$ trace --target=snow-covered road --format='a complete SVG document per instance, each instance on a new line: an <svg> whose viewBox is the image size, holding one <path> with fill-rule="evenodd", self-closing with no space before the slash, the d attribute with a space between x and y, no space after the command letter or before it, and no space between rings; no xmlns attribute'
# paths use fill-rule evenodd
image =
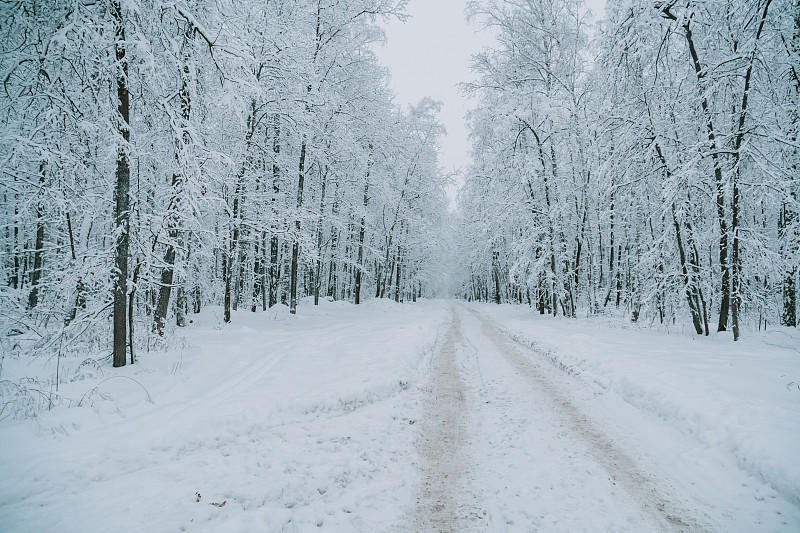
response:
<svg viewBox="0 0 800 533"><path fill-rule="evenodd" d="M681 452L700 452L685 436L611 394L607 396L570 375L569 369L548 357L513 340L476 309L456 303L445 340L432 364L431 391L423 424L421 479L415 527L419 531L792 531L798 524L798 510L785 502L766 502L758 496L758 484L744 473L706 457L697 463L701 468L687 473L682 466ZM715 485L734 483L755 489L744 491L740 500L722 501L707 490Z"/></svg>
<svg viewBox="0 0 800 533"><path fill-rule="evenodd" d="M163 348L141 353L137 365L114 369L66 358L60 362L59 390L52 389L53 361L4 358L2 379L51 394L52 408L30 416L0 419L0 532L107 533L317 531L350 532L506 531L511 532L649 531L800 532L800 498L796 444L800 435L800 370L792 331L778 332L786 347L775 347L775 336L732 345L723 339L703 339L625 328L624 324L538 317L527 308L430 301L402 305L375 300L359 306L327 301L318 306L304 305L297 316L240 312L226 325L217 309L207 309ZM4 405L6 414L26 406L11 396Z"/></svg>
<svg viewBox="0 0 800 533"><path fill-rule="evenodd" d="M481 315L459 306L438 358L434 361L433 396L424 425L424 477L417 522L437 531L681 531L702 531L710 528L704 518L681 506L675 494L633 461L612 436L603 431L602 422L589 419L573 402L568 386L537 354L510 340Z"/></svg>

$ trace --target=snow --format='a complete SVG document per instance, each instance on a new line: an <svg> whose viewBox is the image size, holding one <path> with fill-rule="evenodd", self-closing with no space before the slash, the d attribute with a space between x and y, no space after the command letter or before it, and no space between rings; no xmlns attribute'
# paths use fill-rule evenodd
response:
<svg viewBox="0 0 800 533"><path fill-rule="evenodd" d="M634 432L642 455L655 455L663 474L686 486L683 491L695 491L695 497L717 511L713 521L725 523L724 531L790 531L800 527L800 457L797 453L800 431L800 332L791 328L777 328L764 332L752 332L735 344L727 333L701 337L642 328L619 320L599 317L574 319L544 317L523 306L475 305L513 339L543 354L560 375L569 378L565 386L581 390L583 405L595 420L603 420L608 429L615 425L621 442L625 432ZM753 505L766 500L773 500L775 505Z"/></svg>
<svg viewBox="0 0 800 533"><path fill-rule="evenodd" d="M788 329L752 332L736 344L726 334L704 338L647 329L608 318L565 319L539 316L528 308L435 301L406 304L372 300L358 306L340 302L302 302L295 317L281 307L264 313L236 312L231 324L222 324L220 308L208 308L150 353L140 349L138 364L117 369L64 358L59 363L60 383L54 406L32 418L17 402L4 407L0 432L0 531L33 532L149 531L406 531L432 521L419 517L421 488L430 458L421 457L420 447L431 446L429 414L448 411L432 404L440 366L452 369L448 384L464 404L450 415L464 432L453 467L452 495L463 529L497 531L635 531L659 529L735 531L797 531L800 527L800 332ZM0 381L42 391L34 397L47 397L55 370L54 360L4 357ZM448 342L453 364L432 364ZM433 457L448 457L448 442ZM665 513L677 516L674 523L663 523ZM487 331L487 322L509 336ZM462 334L448 333L459 322Z"/></svg>
<svg viewBox="0 0 800 533"><path fill-rule="evenodd" d="M261 313L237 312L230 325L222 325L220 309L207 309L186 329L186 338L165 353L140 353L138 364L120 369L102 368L103 375L60 384L59 393L65 397L92 396L82 407L61 407L25 422L6 420L0 426L0 530L22 532L63 531L304 531L310 528L334 531L385 529L395 523L402 523L413 495L414 466L407 458L414 453L414 428L408 417L416 412L415 398L408 392L430 358L440 323L447 317L441 305L404 306L374 300L358 308L349 304L324 302L317 308L305 301L294 318L284 311ZM13 372L48 374L54 370L48 361L4 361L4 380ZM68 368L72 362L61 361L63 375L80 375ZM96 386L99 393L85 395Z"/></svg>

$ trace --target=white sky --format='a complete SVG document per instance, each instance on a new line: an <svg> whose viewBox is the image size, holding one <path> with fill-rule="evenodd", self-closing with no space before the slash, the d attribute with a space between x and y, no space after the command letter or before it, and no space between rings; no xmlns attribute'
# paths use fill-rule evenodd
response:
<svg viewBox="0 0 800 533"><path fill-rule="evenodd" d="M467 0L410 0L406 11L413 17L403 24L393 20L386 28L387 45L377 47L376 51L382 63L392 71L392 86L401 105L406 106L428 96L444 103L439 119L446 127L448 135L443 141L440 162L447 172L466 166L469 161L468 153L469 149L468 134L464 116L471 105L467 99L458 92L457 83L475 79L469 68L471 55L492 44L492 37L486 32L476 32L474 24L467 22L464 12ZM588 0L589 4L596 14L603 13L605 0ZM455 187L451 192L451 200L455 193Z"/></svg>
<svg viewBox="0 0 800 533"><path fill-rule="evenodd" d="M475 33L471 24L466 21L464 11L467 0L410 0L406 10L413 16L405 23L394 21L386 27L387 44L375 50L382 63L392 71L392 86L401 105L406 106L428 96L443 103L439 119L445 125L448 135L443 139L440 162L447 172L467 165L469 145L467 138L468 132L464 117L469 105L457 88L458 83L474 79L469 69L470 56L491 44L491 36Z"/></svg>

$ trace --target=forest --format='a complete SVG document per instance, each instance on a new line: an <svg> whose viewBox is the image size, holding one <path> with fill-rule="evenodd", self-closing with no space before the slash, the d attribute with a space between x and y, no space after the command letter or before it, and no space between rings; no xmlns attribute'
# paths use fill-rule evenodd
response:
<svg viewBox="0 0 800 533"><path fill-rule="evenodd" d="M468 170L461 197L456 243L470 243L458 246L462 298L526 303L545 313L570 317L618 310L632 320L660 324L690 320L697 335L729 330L737 340L744 324L756 329L777 324L796 326L800 232L798 210L800 81L800 1L608 1L605 20L595 25L581 2L572 0L471 1L470 13L497 34L497 46L473 58L479 80L464 87L480 100L470 117L474 165Z"/></svg>
<svg viewBox="0 0 800 533"><path fill-rule="evenodd" d="M2 339L12 348L29 353L69 353L93 347L112 346L114 367L135 361L135 350L208 305L222 306L226 323L237 308L261 311L283 303L294 313L301 297L361 300L370 296L414 300L434 283L446 207L445 176L437 164L437 145L444 131L436 116L440 104L428 99L401 110L387 88L388 73L377 61L372 47L384 37L379 21L405 16L398 0L217 2L34 1L4 2L0 34L0 194L2 205Z"/></svg>
<svg viewBox="0 0 800 533"><path fill-rule="evenodd" d="M472 59L479 80L462 86L477 104L469 115L473 164L463 170L456 211L450 213L445 189L451 179L436 159L444 128L436 116L441 104L428 98L405 109L397 104L373 48L383 40L382 21L405 18L405 0L119 1L20 0L3 2L0 13L0 349L29 354L108 352L115 367L135 362L136 352L186 323L205 306L220 306L227 323L236 309L261 313L276 305L297 306L327 298L359 303L371 297L399 301L442 295L474 300L521 303L558 316L613 313L650 324L690 323L698 335L776 325L796 326L800 256L800 0L651 1L609 0L605 15L593 16L580 0L478 0L468 3L467 14L496 38L496 44Z"/></svg>

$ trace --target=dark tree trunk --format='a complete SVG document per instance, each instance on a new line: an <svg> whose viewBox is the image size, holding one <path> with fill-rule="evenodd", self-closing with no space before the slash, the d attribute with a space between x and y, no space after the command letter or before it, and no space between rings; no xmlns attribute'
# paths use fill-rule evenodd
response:
<svg viewBox="0 0 800 533"><path fill-rule="evenodd" d="M301 224L299 211L302 206L305 171L306 143L304 138L301 147L299 165L297 201L298 214L295 223L296 234L293 238L291 271L290 274L290 314L296 314L297 300L297 283L299 250L299 243Z"/></svg>
<svg viewBox="0 0 800 533"><path fill-rule="evenodd" d="M231 319L231 260L226 253L226 256L223 260L223 270L224 292L224 314L223 318L226 323L230 323Z"/></svg>
<svg viewBox="0 0 800 533"><path fill-rule="evenodd" d="M709 144L709 152L713 163L716 194L717 215L720 233L719 246L719 259L722 276L721 301L718 325L718 331L726 331L727 327L730 309L731 282L730 277L730 267L728 259L728 230L725 209L726 198L721 165L719 158L715 130L713 125L711 111L705 93L704 81L706 73L700 62L693 38L689 19L683 25L685 38L687 42L701 94L701 105L706 121L707 136Z"/></svg>
<svg viewBox="0 0 800 533"><path fill-rule="evenodd" d="M259 241L256 237L255 242L253 273L254 278L251 302L251 312L256 313L258 301L260 299L262 287L261 286L262 275L261 268L262 270Z"/></svg>
<svg viewBox="0 0 800 533"><path fill-rule="evenodd" d="M611 197L609 217L610 223L609 246L609 267L608 271L609 287L603 306L606 307L610 300L614 285L615 259L615 200L614 193L615 189L612 181Z"/></svg>
<svg viewBox="0 0 800 533"><path fill-rule="evenodd" d="M545 280L546 276L540 274L540 279L539 283L538 292L539 297L538 300L538 304L537 304L540 315L543 315L547 313L546 306L547 308L546 286L546 282Z"/></svg>
<svg viewBox="0 0 800 533"><path fill-rule="evenodd" d="M196 314L200 312L202 304L202 299L201 292L199 286L195 286L192 292L193 308L193 312Z"/></svg>
<svg viewBox="0 0 800 533"><path fill-rule="evenodd" d="M328 285L327 296L332 297L336 300L338 300L338 296L337 287L338 287L337 274L338 267L336 261L331 260L329 264ZM337 249L335 245L332 245L332 255Z"/></svg>
<svg viewBox="0 0 800 533"><path fill-rule="evenodd" d="M771 0L766 0L751 52L748 59L738 120L738 128L735 138L733 156L734 160L733 187L731 202L732 219L731 224L732 238L731 263L730 267L731 273L731 316L734 341L738 340L740 336L739 317L739 310L741 302L741 296L740 292L741 282L740 278L741 272L740 254L739 223L740 196L739 181L741 158L740 152L745 133L745 121L748 109L748 102L752 72L755 59L757 45L763 30Z"/></svg>
<svg viewBox="0 0 800 533"><path fill-rule="evenodd" d="M266 233L264 230L261 237L261 247L262 251L261 264L261 287L262 309L265 312L268 308L268 279L267 246L267 240Z"/></svg>
<svg viewBox="0 0 800 533"><path fill-rule="evenodd" d="M238 259L241 224L241 200L244 178L250 164L252 138L255 128L255 111L256 105L255 101L251 101L251 111L247 118L247 131L245 137L245 156L236 178L232 201L231 218L231 234L224 260L224 269L223 276L225 284L224 307L224 321L228 324L231 320L232 294L234 266L234 258Z"/></svg>
<svg viewBox="0 0 800 533"><path fill-rule="evenodd" d="M279 279L279 241L274 227L271 239L270 248L269 287L269 302L268 304L270 308L277 304ZM280 168L278 161L281 149L280 142L280 116L275 113L273 121L273 149L274 159L272 167L273 181L273 197L271 201L273 208L273 216L277 216L277 211L275 208L280 190Z"/></svg>
<svg viewBox="0 0 800 533"><path fill-rule="evenodd" d="M796 285L797 267L793 266L788 269L784 274L782 286L782 293L783 305L781 317L781 325L796 327L798 325L796 304L797 300L797 289ZM783 242L782 246L785 255L785 249L789 247L786 243L789 239L788 232L792 231L792 227L795 219L795 214L792 207L784 203L779 220L779 233Z"/></svg>
<svg viewBox="0 0 800 533"><path fill-rule="evenodd" d="M179 327L185 327L186 323L186 312L188 308L186 285L186 272L184 270L183 279L180 279L176 285L176 325ZM185 264L189 264L190 259L188 246L186 247L187 251L184 260ZM179 247L184 248L184 244L181 239L179 242Z"/></svg>
<svg viewBox="0 0 800 533"><path fill-rule="evenodd" d="M359 237L358 254L355 278L355 304L360 304L360 299L362 280L362 271L364 270L363 259L363 253L365 234L365 219L369 196L368 197L370 171L371 161L368 165L364 190L363 201L364 213L362 214L359 231Z"/></svg>
<svg viewBox="0 0 800 533"><path fill-rule="evenodd" d="M235 254L237 268L236 269L235 283L232 284L235 289L232 293L232 310L237 312L239 301L243 294L246 275L247 252L246 247L249 240L249 232L247 227L242 225L240 221L240 234L237 240L238 245ZM247 215L240 215L240 219L244 220Z"/></svg>
<svg viewBox="0 0 800 533"><path fill-rule="evenodd" d="M690 252L687 259L687 247L684 243L682 225L678 220L675 203L671 203L671 211L675 232L686 298L692 319L693 325L698 335L709 333L705 308L705 303L698 285L697 277L699 273L699 257L691 235L691 228L686 223L689 241L688 246ZM667 181L671 180L671 173L664 155L659 144L653 139L656 153L663 167Z"/></svg>
<svg viewBox="0 0 800 533"><path fill-rule="evenodd" d="M281 260L279 272L280 286L280 301L282 305L288 306L289 302L288 298L289 294L289 281L286 277L286 272L290 271L291 261L291 257L290 248L288 242L284 241L282 244Z"/></svg>
<svg viewBox="0 0 800 533"><path fill-rule="evenodd" d="M328 169L326 168L321 178L320 210L317 225L317 258L315 264L314 284L313 288L314 300L314 305L319 305L319 296L321 288L321 280L323 256L323 216L324 212Z"/></svg>
<svg viewBox="0 0 800 533"><path fill-rule="evenodd" d="M28 308L32 309L36 307L38 303L39 282L41 277L43 262L43 257L44 235L45 231L44 224L44 208L43 201L41 198L37 200L36 210L37 214L35 246L34 247L34 264L31 279L31 290L29 294ZM45 173L45 164L42 162L39 169L39 181L40 189L44 191Z"/></svg>
<svg viewBox="0 0 800 533"><path fill-rule="evenodd" d="M173 282L174 270L171 266L174 264L176 252L171 242L167 248L164 259L166 266L162 268L157 303L154 313L154 328L159 335L163 336L171 289ZM173 237L173 230L170 230L170 237Z"/></svg>
<svg viewBox="0 0 800 533"><path fill-rule="evenodd" d="M10 252L13 257L13 267L12 274L10 278L10 285L15 289L21 288L22 278L20 259L20 250L21 246L19 238L19 194L14 194L14 216L13 231L14 235ZM14 180L16 185L17 178L15 175Z"/></svg>
<svg viewBox="0 0 800 533"><path fill-rule="evenodd" d="M237 255L240 233L240 204L239 197L241 193L241 189L244 170L244 166L237 180L233 200L232 218L231 222L232 226L230 239L224 260L224 280L225 284L224 307L224 321L228 324L231 320L232 298L232 290L234 266L234 259Z"/></svg>
<svg viewBox="0 0 800 533"><path fill-rule="evenodd" d="M395 261L396 267L395 289L394 300L399 303L400 299L400 291L401 269L401 261L400 250L398 246L398 255Z"/></svg>
<svg viewBox="0 0 800 533"><path fill-rule="evenodd" d="M796 184L789 183L789 198L783 201L781 212L778 224L782 255L786 257L787 253L796 242L791 242L798 237L793 229L798 215L796 208L798 199ZM796 327L798 323L797 302L797 280L798 266L790 263L783 275L782 286L782 305L781 321L782 325ZM794 0L794 29L791 43L786 49L796 60L800 55L800 0ZM797 71L796 64L790 71L794 91L795 103L800 95L800 76ZM792 115L792 140L797 142L800 126L800 113L795 109ZM800 167L796 162L792 168L792 175L796 177L800 174ZM794 160L797 161L800 154L800 150L795 148L793 152Z"/></svg>
<svg viewBox="0 0 800 533"><path fill-rule="evenodd" d="M501 302L500 286L499 271L499 251L493 251L492 256L492 273L494 284L494 302L499 305Z"/></svg>
<svg viewBox="0 0 800 533"><path fill-rule="evenodd" d="M65 325L67 325L74 320L77 315L78 308L83 306L85 301L81 293L82 289L82 280L80 277L76 284L76 297L74 305L70 315L65 320ZM69 210L66 210L66 217L67 225L71 248L71 256L74 263L77 259L74 238Z"/></svg>
<svg viewBox="0 0 800 533"><path fill-rule="evenodd" d="M128 311L129 333L129 344L130 364L135 364L134 347L134 324L133 315L134 311L135 295L141 264L137 259L137 263L133 273L132 282L132 287L128 299Z"/></svg>
<svg viewBox="0 0 800 533"><path fill-rule="evenodd" d="M278 289L279 281L279 244L277 235L271 236L270 251L269 284L269 308L277 304Z"/></svg>
<svg viewBox="0 0 800 533"><path fill-rule="evenodd" d="M120 367L126 365L127 311L126 305L128 273L129 229L129 203L130 171L127 152L130 139L130 114L128 80L128 68L124 43L125 35L122 11L118 0L112 0L111 6L116 28L115 54L119 69L116 80L119 118L118 131L122 138L117 150L117 159L115 201L115 231L116 235L115 250L115 276L113 306L113 367Z"/></svg>
<svg viewBox="0 0 800 533"><path fill-rule="evenodd" d="M782 290L783 298L783 311L781 317L781 323L786 326L795 327L798 325L796 305L797 297L797 291L795 279L798 270L795 268L787 272L784 278Z"/></svg>
<svg viewBox="0 0 800 533"><path fill-rule="evenodd" d="M676 214L675 206L673 203L672 208L672 213L677 243L682 271L683 279L687 301L691 313L693 324L697 334L701 335L703 331L700 312L696 295L694 281L690 274L690 270L687 264L686 253L682 236L681 227Z"/></svg>
<svg viewBox="0 0 800 533"><path fill-rule="evenodd" d="M258 301L262 300L263 309L266 310L266 263L265 265L266 253L265 249L266 243L266 232L262 231L260 236L256 238L255 244L253 276L254 274L253 295L251 307L251 312L255 312L258 305Z"/></svg>
<svg viewBox="0 0 800 533"><path fill-rule="evenodd" d="M581 224L581 228L576 237L576 248L573 269L573 286L570 292L570 297L572 304L571 316L575 319L576 313L576 306L573 298L573 294L578 292L579 282L579 276L581 256L583 242L588 214L588 209L584 206L583 211L583 215Z"/></svg>
<svg viewBox="0 0 800 533"><path fill-rule="evenodd" d="M622 257L622 246L621 244L617 246L617 268L615 274L615 305L618 309L621 303L622 287L621 267Z"/></svg>
<svg viewBox="0 0 800 533"><path fill-rule="evenodd" d="M392 259L391 265L387 271L388 275L384 279L381 289L381 298L387 297L387 291L388 293L388 297L391 298L391 290L392 282L394 278L395 274L396 263L395 259Z"/></svg>
<svg viewBox="0 0 800 533"><path fill-rule="evenodd" d="M379 298L380 296L381 282L382 274L382 270L380 264L376 261L375 269L376 275L376 289L375 298Z"/></svg>
<svg viewBox="0 0 800 533"><path fill-rule="evenodd" d="M233 272L234 266L234 259L237 255L240 232L240 207L239 196L241 192L241 183L243 178L244 168L238 177L234 193L231 225L232 223L231 235L224 261L224 278L225 284L224 307L224 321L228 324L231 320Z"/></svg>
<svg viewBox="0 0 800 533"><path fill-rule="evenodd" d="M191 113L191 102L189 90L190 83L189 54L194 27L187 22L184 26L183 33L183 45L182 66L180 73L181 86L178 93L180 106L180 131L176 133L174 140L175 153L174 158L176 170L173 174L171 186L172 193L167 213L167 223L170 240L164 257L165 265L162 270L158 301L154 315L154 327L159 335L163 335L165 323L174 277L174 267L176 256L174 244L179 237L178 220L177 212L180 207L183 186L185 181L184 171L186 167L185 163L187 148L191 141L188 130ZM182 326L184 321L182 313L179 309L176 316L178 325Z"/></svg>
<svg viewBox="0 0 800 533"><path fill-rule="evenodd" d="M390 286L391 280L394 273L394 262L392 262L390 267L389 259L392 240L391 235L390 235L387 241L387 246L384 260L384 264L385 272L380 283L380 292L379 294L380 298L384 298L386 294L387 280Z"/></svg>
<svg viewBox="0 0 800 533"><path fill-rule="evenodd" d="M713 164L717 214L720 233L719 242L719 260L721 272L721 301L718 325L718 331L726 331L730 312L731 281L730 276L730 267L728 259L728 237L729 233L725 211L726 196L719 153L717 145L716 132L713 124L711 110L706 95L705 79L707 74L701 63L693 37L691 26L691 16L682 20L682 27L697 80L699 97L705 121L705 127L708 144L708 154ZM661 15L665 18L677 22L679 18L670 12L670 7L661 8Z"/></svg>

